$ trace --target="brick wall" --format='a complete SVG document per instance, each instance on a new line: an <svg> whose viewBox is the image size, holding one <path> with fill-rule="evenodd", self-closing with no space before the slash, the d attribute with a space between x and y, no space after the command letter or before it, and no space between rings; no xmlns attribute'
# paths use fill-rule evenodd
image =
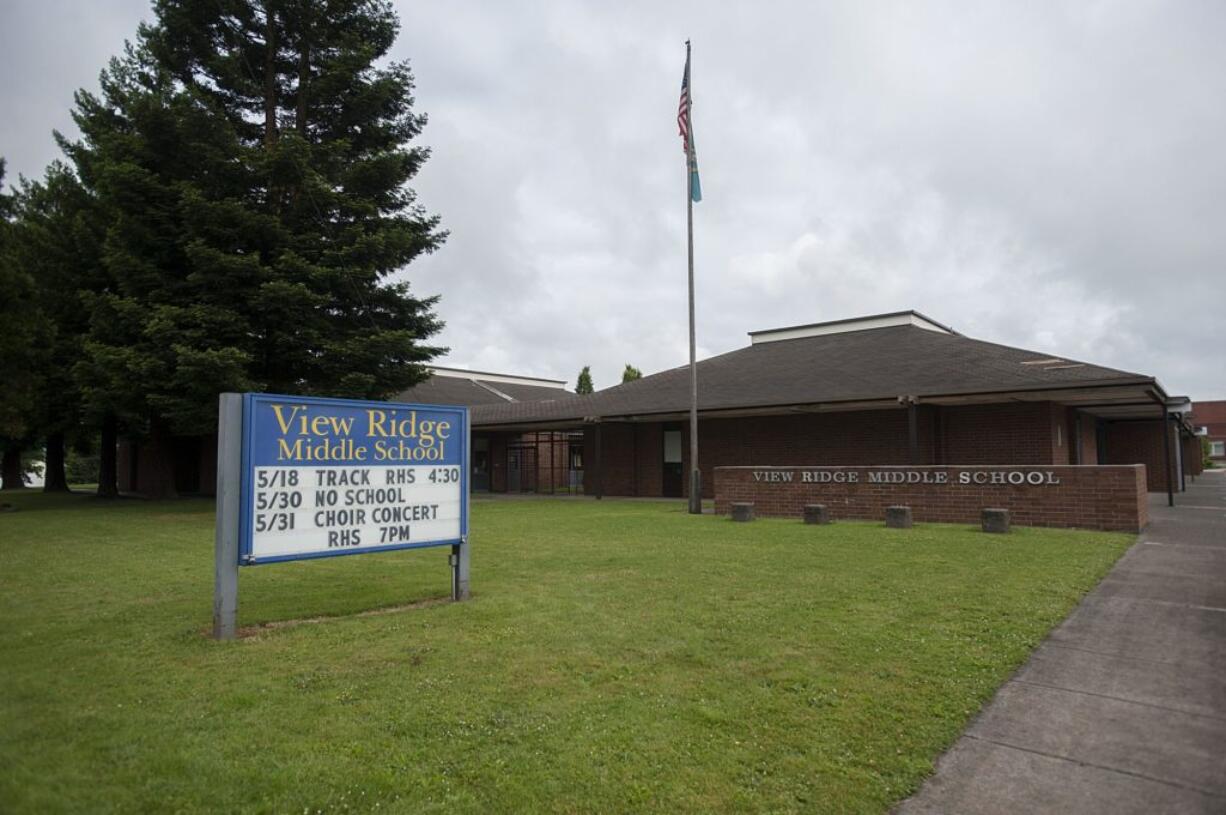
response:
<svg viewBox="0 0 1226 815"><path fill-rule="evenodd" d="M217 474L217 432L199 436L180 436L172 438L172 450L169 465L174 474L176 489L183 494L215 495ZM117 479L119 491L127 493L144 494L153 490L155 474L158 470L158 464L153 458L150 446L146 443L128 438L122 438L117 445Z"/></svg>
<svg viewBox="0 0 1226 815"><path fill-rule="evenodd" d="M746 465L756 461L779 465L799 465L814 462L825 464L867 465L908 462L909 436L907 411L899 409L854 412L707 420L699 421L699 455L704 497L714 497L714 469L723 465ZM932 411L921 411L919 426L920 455L922 461L929 461L934 454ZM683 424L683 473L690 472L689 427ZM688 477L683 477L683 494L689 495Z"/></svg>
<svg viewBox="0 0 1226 815"><path fill-rule="evenodd" d="M1104 450L1100 452L1100 461L1104 464L1145 464L1148 475L1148 490L1154 492L1165 492L1167 487L1161 419L1140 421L1105 421L1105 441ZM1178 442L1174 427L1169 427L1168 431L1171 435L1171 450L1172 470L1175 465L1175 446ZM1179 490L1179 481L1177 476L1174 480L1174 489Z"/></svg>
<svg viewBox="0 0 1226 815"><path fill-rule="evenodd" d="M704 498L714 496L714 467L724 465L746 465L761 461L776 465L876 465L909 463L909 430L907 410L901 408L858 412L818 413L724 419L703 419L698 427ZM1068 419L1065 409L1049 403L1015 403L996 405L946 407L920 406L917 413L919 463L1051 464L1069 462L1069 435L1056 427ZM662 423L614 423L603 424L603 492L607 495L661 496ZM595 489L595 432L590 426L584 433L586 455L585 490L591 494ZM683 433L683 472L689 473L689 423L678 423ZM688 478L683 477L683 492L688 495Z"/></svg>
<svg viewBox="0 0 1226 815"><path fill-rule="evenodd" d="M1206 428L1208 441L1226 442L1226 400L1217 400L1215 401L1194 402L1192 412L1189 418L1193 426ZM1226 462L1226 456L1216 456L1211 459L1219 464Z"/></svg>
<svg viewBox="0 0 1226 815"><path fill-rule="evenodd" d="M633 495L646 496L659 496L663 494L663 438L664 426L658 423L632 425L632 434L634 438L636 462L636 476Z"/></svg>
<svg viewBox="0 0 1226 815"><path fill-rule="evenodd" d="M940 411L944 442L939 463L976 464L1042 464L1067 463L1067 433L1057 439L1055 429L1063 414L1063 408L1046 402L1020 403L943 407Z"/></svg>
<svg viewBox="0 0 1226 815"><path fill-rule="evenodd" d="M825 503L834 519L883 519L886 506L898 504L909 505L917 522L979 523L982 508L1009 508L1013 523L1026 526L1074 527L1137 532L1148 524L1145 466L1078 466L1052 465L1043 467L980 466L870 467L718 467L715 472L716 514L728 514L733 501L752 501L758 515L801 518L805 503ZM962 484L958 481L964 472L971 478L993 479L993 473L1009 474L1014 472L1037 473L1059 480L1059 484ZM870 474L883 472L926 475L932 481L945 477L947 483L870 483ZM804 482L803 472L843 472L846 483ZM755 475L772 471L790 473L790 481L764 482L755 479Z"/></svg>
<svg viewBox="0 0 1226 815"><path fill-rule="evenodd" d="M599 489L605 495L637 496L635 484L635 456L642 450L636 448L633 424L606 422L600 427L603 439L601 455L596 454L596 429L590 426L584 429L584 493L590 495L597 493L599 478Z"/></svg>
<svg viewBox="0 0 1226 815"><path fill-rule="evenodd" d="M1206 436L1209 441L1226 442L1226 400L1195 402L1190 417L1190 421L1193 426L1206 428ZM1219 465L1226 462L1226 455L1211 457Z"/></svg>
<svg viewBox="0 0 1226 815"><path fill-rule="evenodd" d="M1200 438L1195 436L1187 436L1182 439L1183 447L1183 456L1184 474L1193 476L1200 475L1203 471L1203 455Z"/></svg>

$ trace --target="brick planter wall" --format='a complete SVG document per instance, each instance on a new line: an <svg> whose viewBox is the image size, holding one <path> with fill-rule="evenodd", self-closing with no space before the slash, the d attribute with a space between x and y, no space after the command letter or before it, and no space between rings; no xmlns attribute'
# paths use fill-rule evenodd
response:
<svg viewBox="0 0 1226 815"><path fill-rule="evenodd" d="M979 466L868 467L715 467L715 513L728 515L731 501L753 501L756 515L802 518L805 503L825 503L833 520L852 519L884 520L887 505L909 505L916 522L979 523L982 508L1009 508L1013 525L1068 527L1137 532L1148 524L1146 470L1145 465L1083 466L1054 465L1045 466L987 465ZM1025 483L990 483L1011 478Z"/></svg>

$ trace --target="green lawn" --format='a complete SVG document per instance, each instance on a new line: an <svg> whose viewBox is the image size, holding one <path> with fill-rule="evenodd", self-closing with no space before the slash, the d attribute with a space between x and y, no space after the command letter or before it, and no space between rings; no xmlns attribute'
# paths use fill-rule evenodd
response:
<svg viewBox="0 0 1226 815"><path fill-rule="evenodd" d="M906 532L850 522L821 528L775 519L746 524L687 515L680 504L577 499L473 502L472 602L442 603L364 614L446 595L450 581L444 548L246 568L240 577L240 625L317 618L301 625L261 626L240 642L208 640L212 586L212 503L202 500L156 503L5 494L18 511L0 513L0 812L634 812L727 811L881 812L915 789L980 705L1132 542L1127 535L1028 529L992 537L964 527L925 525Z"/></svg>

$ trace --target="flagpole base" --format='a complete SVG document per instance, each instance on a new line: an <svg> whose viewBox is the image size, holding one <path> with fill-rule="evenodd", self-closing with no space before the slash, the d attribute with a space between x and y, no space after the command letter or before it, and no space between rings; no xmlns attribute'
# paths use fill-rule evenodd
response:
<svg viewBox="0 0 1226 815"><path fill-rule="evenodd" d="M691 472L691 478L689 496L689 514L702 514L702 508L701 473L698 469Z"/></svg>

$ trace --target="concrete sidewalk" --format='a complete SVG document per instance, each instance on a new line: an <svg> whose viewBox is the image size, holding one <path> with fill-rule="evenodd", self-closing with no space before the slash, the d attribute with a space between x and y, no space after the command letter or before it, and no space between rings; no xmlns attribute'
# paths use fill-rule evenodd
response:
<svg viewBox="0 0 1226 815"><path fill-rule="evenodd" d="M1226 813L1226 472L1206 472L1167 508L1165 495L1153 497L1150 526L1104 580L1046 640L937 764L936 771L917 794L897 808L899 815L981 813Z"/></svg>

